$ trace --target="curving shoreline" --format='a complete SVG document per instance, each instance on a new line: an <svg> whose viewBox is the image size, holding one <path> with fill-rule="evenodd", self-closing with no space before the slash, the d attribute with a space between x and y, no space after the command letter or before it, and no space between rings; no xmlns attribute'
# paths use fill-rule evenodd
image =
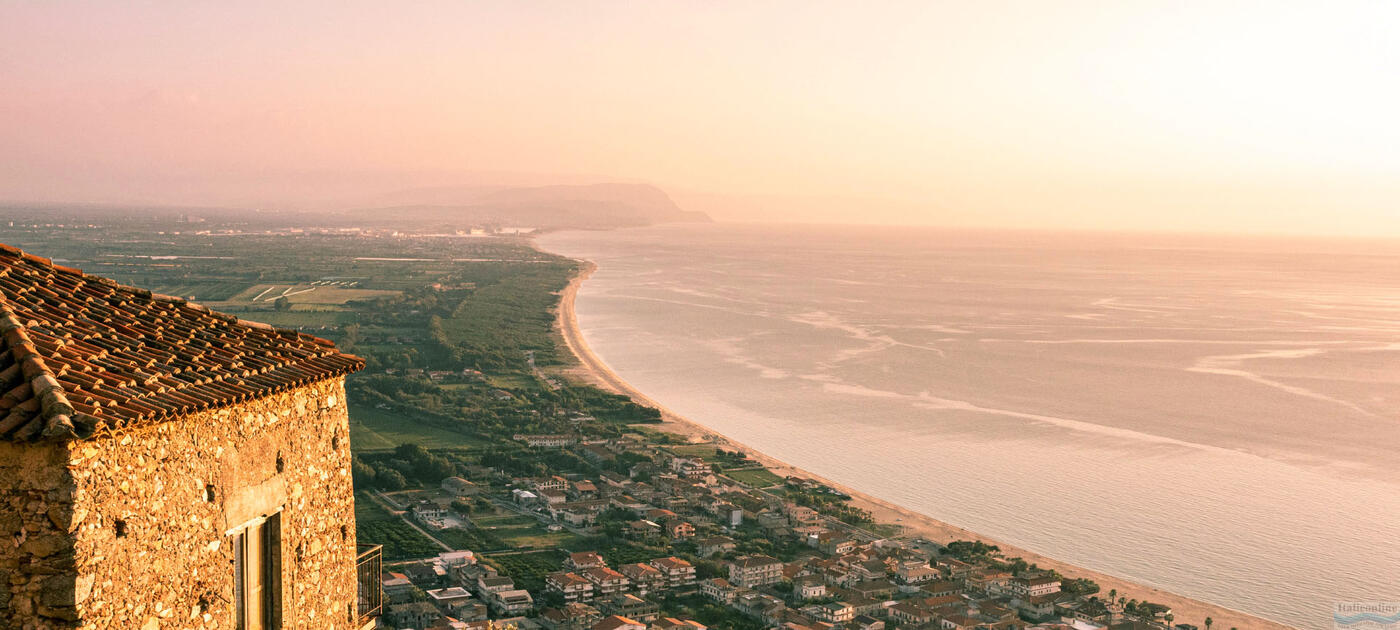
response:
<svg viewBox="0 0 1400 630"><path fill-rule="evenodd" d="M578 366L565 371L568 376L628 397L660 410L663 422L657 429L694 438L709 438L744 452L781 476L798 476L817 480L852 496L852 505L871 511L876 521L902 525L907 533L921 535L940 542L955 540L977 540L997 545L1008 555L1022 557L1028 562L1056 570L1068 576L1088 578L1098 583L1105 594L1111 589L1118 590L1118 596L1164 604L1172 608L1176 622L1192 624L1202 628L1204 618L1212 617L1216 628L1247 630L1280 630L1290 626L1217 605L1192 599L1166 591L1086 569L997 541L940 521L777 460L747 445L735 441L672 411L632 386L618 375L588 347L574 309L577 293L582 284L598 267L590 261L580 261L582 268L561 293L555 320L563 343L578 361Z"/></svg>

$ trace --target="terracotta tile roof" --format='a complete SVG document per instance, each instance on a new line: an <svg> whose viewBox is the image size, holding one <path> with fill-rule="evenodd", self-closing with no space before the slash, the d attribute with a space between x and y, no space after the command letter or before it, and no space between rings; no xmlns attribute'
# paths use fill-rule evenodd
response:
<svg viewBox="0 0 1400 630"><path fill-rule="evenodd" d="M353 372L364 366L360 358L338 352L331 342L308 335L241 320L186 301L119 284L0 244L0 441L62 441L108 434L133 425L163 421L196 411L220 407Z"/></svg>

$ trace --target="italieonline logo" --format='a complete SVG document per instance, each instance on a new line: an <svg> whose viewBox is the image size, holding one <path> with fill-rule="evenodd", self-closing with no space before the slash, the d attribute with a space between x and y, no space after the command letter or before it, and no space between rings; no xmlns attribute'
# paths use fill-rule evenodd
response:
<svg viewBox="0 0 1400 630"><path fill-rule="evenodd" d="M1334 607L1334 627L1340 630L1356 630L1379 629L1391 630L1400 629L1400 602L1337 602Z"/></svg>

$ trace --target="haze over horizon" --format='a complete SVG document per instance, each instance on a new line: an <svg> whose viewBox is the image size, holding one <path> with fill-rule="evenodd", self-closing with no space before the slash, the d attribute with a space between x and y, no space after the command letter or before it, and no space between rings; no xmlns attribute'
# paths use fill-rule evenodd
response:
<svg viewBox="0 0 1400 630"><path fill-rule="evenodd" d="M838 3L421 3L408 6L361 2L215 5L149 2L138 5L11 3L0 8L0 200L337 208L385 190L448 185L650 182L668 191L684 209L705 211L718 219L957 226L1400 236L1400 85L1392 79L1400 48L1391 35L1400 5L1381 3L892 3L860 7Z"/></svg>

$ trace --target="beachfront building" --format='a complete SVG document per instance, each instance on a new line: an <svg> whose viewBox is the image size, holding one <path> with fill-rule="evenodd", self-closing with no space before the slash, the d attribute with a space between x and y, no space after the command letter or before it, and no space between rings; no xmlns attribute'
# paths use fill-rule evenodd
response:
<svg viewBox="0 0 1400 630"><path fill-rule="evenodd" d="M756 588L760 586L777 583L783 579L783 563L775 558L760 555L758 556L746 556L736 559L729 564L729 582L738 586L746 588Z"/></svg>
<svg viewBox="0 0 1400 630"><path fill-rule="evenodd" d="M1008 581L1007 586L1011 594L1022 599L1052 595L1058 593L1061 587L1061 579L1050 574L1014 577Z"/></svg>
<svg viewBox="0 0 1400 630"><path fill-rule="evenodd" d="M359 602L361 585L379 603L379 570L364 580L358 573L344 376L363 367L361 359L338 352L329 341L223 315L178 298L155 295L0 245L0 535L0 627L27 628L359 628L370 622Z"/></svg>

